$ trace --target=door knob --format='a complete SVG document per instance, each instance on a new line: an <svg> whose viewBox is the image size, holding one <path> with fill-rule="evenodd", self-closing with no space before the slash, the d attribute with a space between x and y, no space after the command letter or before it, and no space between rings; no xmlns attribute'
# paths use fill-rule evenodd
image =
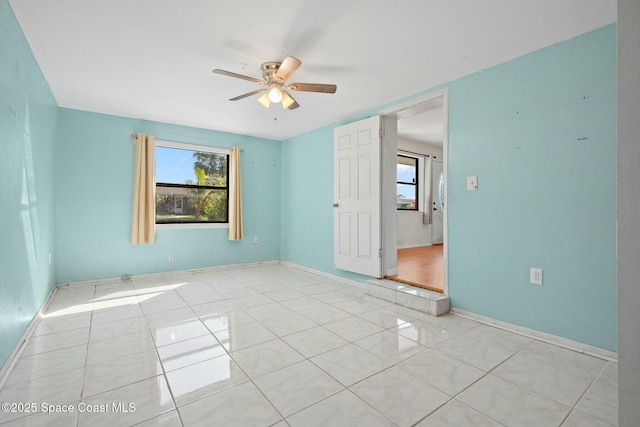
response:
<svg viewBox="0 0 640 427"><path fill-rule="evenodd" d="M335 208L340 206L339 205L338 203L333 203L333 207Z"/></svg>

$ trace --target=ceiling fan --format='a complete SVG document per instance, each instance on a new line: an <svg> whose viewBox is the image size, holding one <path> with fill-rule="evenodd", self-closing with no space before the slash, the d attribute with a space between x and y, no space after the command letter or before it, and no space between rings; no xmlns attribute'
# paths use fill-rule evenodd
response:
<svg viewBox="0 0 640 427"><path fill-rule="evenodd" d="M287 90L310 92L329 93L335 93L338 86L330 84L304 83L286 83L292 75L301 65L301 61L291 56L287 56L282 63L273 61L264 63L260 66L263 76L263 80L240 74L220 69L213 69L214 73L245 80L257 83L266 87L230 99L230 101L237 101L260 93L264 93L258 100L264 107L269 108L271 103L282 103L283 108L291 110L299 107L299 105Z"/></svg>

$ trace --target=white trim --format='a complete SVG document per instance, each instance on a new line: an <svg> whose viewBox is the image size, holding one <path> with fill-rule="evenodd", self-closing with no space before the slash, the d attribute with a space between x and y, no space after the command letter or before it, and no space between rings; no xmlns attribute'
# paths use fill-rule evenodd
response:
<svg viewBox="0 0 640 427"><path fill-rule="evenodd" d="M76 287L90 285L98 285L138 279L143 279L167 276L171 276L229 269L250 268L271 265L282 265L294 268L324 277L362 288L366 287L364 283L300 265L285 261L277 260L251 263L225 265L219 266L185 270L181 270L166 272L153 273L129 276L128 275L117 277L68 283L58 284L56 288L69 287Z"/></svg>
<svg viewBox="0 0 640 427"><path fill-rule="evenodd" d="M598 358L617 363L618 359L617 353L604 349L575 341L555 335L535 330L470 312L462 309L451 307L449 311L453 314L491 326L547 343Z"/></svg>
<svg viewBox="0 0 640 427"><path fill-rule="evenodd" d="M418 243L402 245L399 245L398 244L397 249L403 249L412 248L429 246L433 246L434 244L431 242L424 242L420 243L421 242Z"/></svg>
<svg viewBox="0 0 640 427"><path fill-rule="evenodd" d="M433 102L442 99L443 119L443 155L442 160L443 164L444 178L445 208L443 212L443 243L444 295L448 295L448 270L449 266L448 261L448 159L448 89L444 88L430 93L390 107L380 111L380 115L389 117L401 115L402 113L420 106L424 106L426 110L440 106L438 102ZM388 246L389 230L383 230L382 237L386 240L382 242L382 247L388 250ZM388 268L385 261L383 260L385 267L389 271L394 267ZM394 236L397 246L397 229ZM386 138L382 142L383 146L387 143ZM388 226L383 219L383 226ZM387 158L383 158L383 163L386 159ZM399 151L396 146L396 152Z"/></svg>
<svg viewBox="0 0 640 427"><path fill-rule="evenodd" d="M327 278L345 283L354 286L361 288L365 288L365 283L343 277L311 268L303 266L293 263L286 261L280 261L280 264L314 274ZM370 280L369 276L366 280Z"/></svg>
<svg viewBox="0 0 640 427"><path fill-rule="evenodd" d="M446 89L442 91L443 111L443 155L444 189L445 208L443 211L443 266L444 270L443 274L444 286L443 293L448 296L448 269L449 271L448 254L449 249L448 240L448 208L449 204L448 189L448 119L449 115L448 110L448 92Z"/></svg>
<svg viewBox="0 0 640 427"><path fill-rule="evenodd" d="M133 276L127 275L116 277L75 282L70 282L58 284L57 287L73 287L91 285L98 285L131 280L138 278L152 278L164 276L171 276L196 273L201 272L215 271L227 269L240 268L249 268L270 265L275 265L280 264L280 260L273 260L271 261L266 261L250 263L232 264L184 270L179 270L163 272L134 275Z"/></svg>
<svg viewBox="0 0 640 427"><path fill-rule="evenodd" d="M184 150L204 152L210 152L229 155L231 150L227 148L211 147L213 146L195 144L155 139L155 146L159 146L167 148L183 149Z"/></svg>
<svg viewBox="0 0 640 427"><path fill-rule="evenodd" d="M157 230L180 229L218 229L229 228L229 223L204 223L168 223L156 224L155 226Z"/></svg>
<svg viewBox="0 0 640 427"><path fill-rule="evenodd" d="M432 101L433 101L440 97L443 97L443 106L444 108L447 94L447 89L443 87L443 89L435 91L399 104L394 105L379 112L380 115L384 115L397 114L415 107L418 105Z"/></svg>
<svg viewBox="0 0 640 427"><path fill-rule="evenodd" d="M58 289L57 285L51 291L41 307L36 314L35 314L27 327L4 364L0 369L0 390L3 387L7 379L18 360L31 336L37 327L40 321L42 316Z"/></svg>

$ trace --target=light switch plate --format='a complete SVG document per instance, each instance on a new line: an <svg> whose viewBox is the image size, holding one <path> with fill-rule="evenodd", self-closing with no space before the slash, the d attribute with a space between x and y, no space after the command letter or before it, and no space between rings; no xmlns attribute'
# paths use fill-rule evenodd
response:
<svg viewBox="0 0 640 427"><path fill-rule="evenodd" d="M471 176L467 177L467 190L470 191L476 191L478 188L478 177L476 176Z"/></svg>

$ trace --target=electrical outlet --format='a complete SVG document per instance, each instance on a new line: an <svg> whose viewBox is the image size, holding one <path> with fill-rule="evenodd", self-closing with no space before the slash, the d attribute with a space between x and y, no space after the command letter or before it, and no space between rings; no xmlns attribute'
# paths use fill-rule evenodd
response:
<svg viewBox="0 0 640 427"><path fill-rule="evenodd" d="M257 236L253 236L253 242L254 244L258 244L259 242L259 237Z"/></svg>
<svg viewBox="0 0 640 427"><path fill-rule="evenodd" d="M174 262L174 256L173 254L169 254L168 257L168 262Z"/></svg>
<svg viewBox="0 0 640 427"><path fill-rule="evenodd" d="M532 268L534 267L530 268L530 283L540 285L544 284L543 283L543 277L542 279L543 270L540 268Z"/></svg>

